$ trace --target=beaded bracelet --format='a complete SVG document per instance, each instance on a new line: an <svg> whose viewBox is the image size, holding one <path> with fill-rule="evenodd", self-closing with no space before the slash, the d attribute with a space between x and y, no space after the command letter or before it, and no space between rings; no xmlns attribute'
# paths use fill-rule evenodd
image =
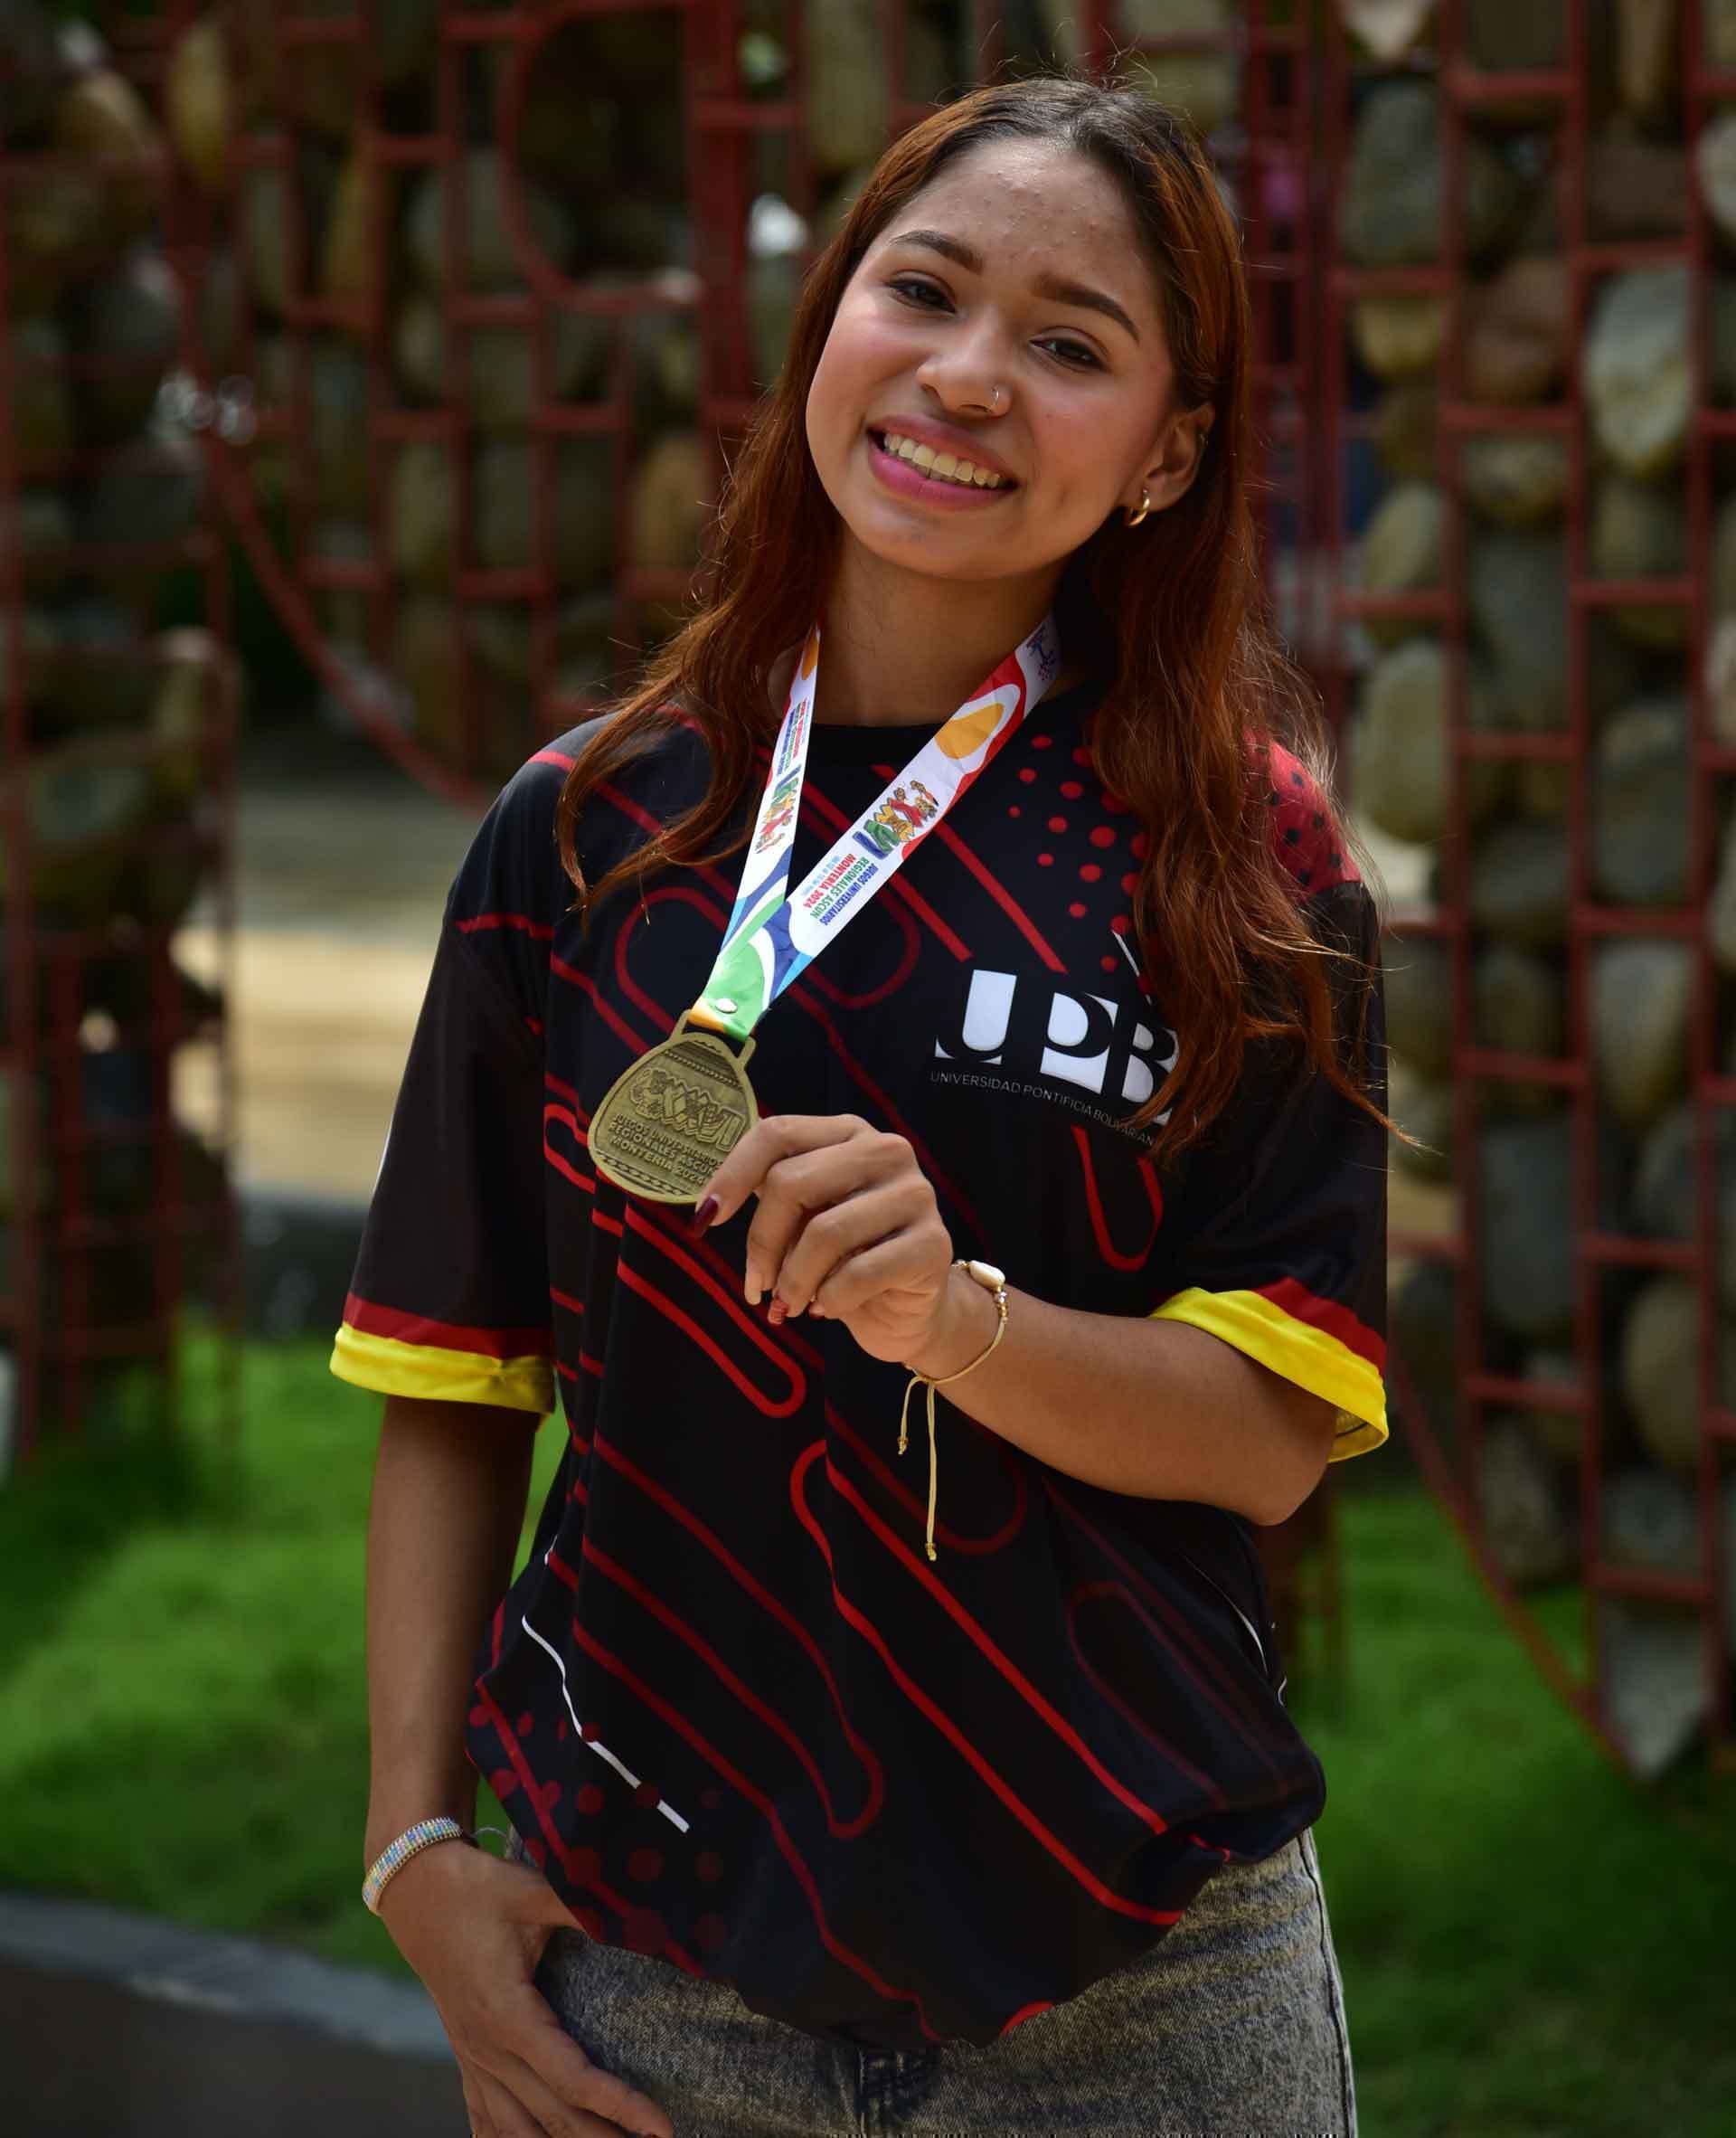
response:
<svg viewBox="0 0 1736 2138"><path fill-rule="evenodd" d="M439 1816L416 1822L388 1845L375 1860L362 1886L362 1899L372 1913L379 1914L379 1897L394 1873L423 1849L439 1842L467 1838L458 1821L448 1816Z"/></svg>

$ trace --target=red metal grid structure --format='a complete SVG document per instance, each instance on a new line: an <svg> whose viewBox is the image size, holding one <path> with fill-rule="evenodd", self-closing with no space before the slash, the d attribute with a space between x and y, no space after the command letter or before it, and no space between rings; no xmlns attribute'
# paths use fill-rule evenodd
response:
<svg viewBox="0 0 1736 2138"><path fill-rule="evenodd" d="M1703 1631L1711 1757L1721 1771L1736 1765L1722 1596L1736 1568L1720 1567L1719 1492L1736 1415L1718 1404L1714 1127L1718 1111L1736 1104L1736 1081L1715 1068L1717 994L1706 909L1713 873L1713 780L1736 771L1736 749L1713 740L1703 683L1708 624L1712 444L1736 434L1736 412L1712 408L1706 367L1712 248L1705 202L1693 187L1684 239L1612 242L1591 232L1587 177L1594 11L1589 0L1564 0L1562 63L1525 72L1481 71L1467 61L1463 0L1441 0L1432 49L1410 54L1404 70L1430 81L1439 95L1443 156L1441 244L1433 264L1372 269L1334 259L1325 285L1322 488L1336 619L1403 618L1439 636L1448 655L1448 824L1433 909L1402 915L1397 934L1446 944L1452 975L1452 1072L1458 1223L1448 1237L1394 1235L1393 1254L1446 1261L1457 1272L1456 1428L1442 1444L1402 1355L1391 1360L1405 1435L1508 1622L1549 1683L1618 1765L1634 1756L1610 1716L1600 1604L1605 1598L1646 1598L1697 1613ZM1612 272L1684 262L1692 290L1693 408L1686 463L1690 567L1675 576L1621 581L1594 576L1589 553L1588 421L1578 366L1596 285ZM1566 445L1566 723L1550 733L1491 732L1467 717L1467 508L1460 455L1467 438L1496 434L1556 437ZM1593 733L1588 687L1588 634L1597 612L1645 605L1685 607L1690 621L1684 686L1692 705L1688 899L1675 909L1600 903L1591 866ZM1628 1236L1607 1225L1590 1004L1593 961L1601 945L1625 940L1682 941L1695 952L1690 1090L1696 1113L1696 1201L1691 1243ZM1466 381L1466 312L1470 295L1462 182L1467 131L1490 108L1529 102L1552 109L1561 250L1571 270L1569 360L1560 398L1522 408L1471 399ZM1346 408L1346 312L1358 297L1431 294L1448 308L1436 412L1439 482L1448 502L1440 585L1403 594L1350 591L1343 561L1344 444L1373 428ZM1500 762L1562 767L1570 856L1568 1043L1559 1058L1518 1055L1476 1043L1472 996L1471 837L1467 790L1469 767ZM1701 1570L1692 1576L1610 1561L1601 1499L1613 1430L1603 1284L1609 1271L1675 1271L1694 1279L1699 1311ZM1566 1094L1572 1120L1572 1233L1577 1270L1571 1380L1492 1370L1482 1309L1487 1243L1477 1153L1480 1089L1492 1081L1556 1088ZM1585 1669L1576 1670L1505 1576L1491 1550L1478 1488L1486 1414L1495 1409L1562 1414L1579 1421L1578 1516ZM1335 203L1342 186L1352 86L1392 71L1354 52L1335 18L1323 53L1324 179ZM1697 141L1712 99L1736 97L1736 74L1703 65L1698 0L1685 0L1680 22L1681 80L1688 144ZM1341 712L1348 673L1342 655L1321 665L1330 702Z"/></svg>
<svg viewBox="0 0 1736 2138"><path fill-rule="evenodd" d="M203 524L174 542L127 544L83 536L55 547L51 564L127 615L124 634L50 649L48 662L75 659L83 699L70 740L46 740L34 731L40 651L28 630L27 600L42 557L20 541L20 501L26 485L78 487L127 451L131 466L185 469L156 448L77 445L64 450L21 451L11 413L33 368L79 380L121 380L152 364L107 351L47 358L16 345L13 207L67 172L165 194L170 175L161 154L119 157L0 145L0 559L4 752L0 757L5 903L0 1074L9 1085L13 1203L0 1293L0 1339L14 1366L14 1457L26 1460L48 1433L74 1438L92 1426L116 1393L115 1368L144 1367L159 1422L177 1416L177 1323L195 1278L217 1307L222 1422L233 1424L240 1230L225 1169L231 1119L224 1008L228 988L197 988L175 960L174 939L196 875L209 900L220 951L231 932L235 692L229 643L229 592L221 544ZM119 766L140 767L180 793L180 802L100 841L100 864L118 866L123 886L110 910L77 925L53 922L33 895L37 869L55 857L33 824L32 782ZM175 733L113 724L102 703L129 682L174 667L193 672L201 708L196 724ZM214 1144L192 1139L177 1107L176 1081L189 1048L204 1056L214 1107ZM203 625L165 637L149 611L159 575L173 570L197 585ZM150 24L130 24L131 45L114 58L148 90L154 63ZM67 285L113 266L113 247L104 243L65 265ZM145 1104L111 1102L130 1077L145 1080Z"/></svg>

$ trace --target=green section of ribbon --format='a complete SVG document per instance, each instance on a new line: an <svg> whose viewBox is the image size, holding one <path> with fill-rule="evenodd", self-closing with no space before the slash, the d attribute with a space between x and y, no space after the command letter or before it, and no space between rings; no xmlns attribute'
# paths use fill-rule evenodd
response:
<svg viewBox="0 0 1736 2138"><path fill-rule="evenodd" d="M694 1006L705 1026L746 1042L768 1007L765 967L754 946L755 936L783 903L781 895L769 898L720 953L700 1002ZM720 1000L732 1002L735 1008L726 1012L716 1007Z"/></svg>

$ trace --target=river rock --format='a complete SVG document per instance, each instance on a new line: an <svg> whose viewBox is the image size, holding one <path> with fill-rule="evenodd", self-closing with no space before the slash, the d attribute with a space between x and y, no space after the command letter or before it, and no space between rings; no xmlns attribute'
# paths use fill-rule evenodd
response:
<svg viewBox="0 0 1736 2138"><path fill-rule="evenodd" d="M463 164L461 258L467 288L477 292L509 290L524 287L524 270L507 223L505 208L503 156L496 149L469 150ZM413 187L404 218L407 258L425 289L439 292L445 281L444 189L448 179L438 171L429 171ZM577 226L566 205L533 182L520 178L525 223L532 244L549 264L562 272L572 264Z"/></svg>
<svg viewBox="0 0 1736 2138"><path fill-rule="evenodd" d="M1708 120L1700 134L1694 151L1695 174L1710 215L1726 239L1736 236L1736 111L1727 108Z"/></svg>
<svg viewBox="0 0 1736 2138"><path fill-rule="evenodd" d="M1656 126L1673 119L1677 75L1678 0L1618 0L1614 14L1616 35L1616 88L1622 108L1639 121Z"/></svg>
<svg viewBox="0 0 1736 2138"><path fill-rule="evenodd" d="M204 463L201 449L192 439L169 435L125 449L110 456L95 474L85 500L81 530L83 539L93 544L168 545L183 542L199 522L204 501ZM148 563L132 569L147 578L165 565Z"/></svg>
<svg viewBox="0 0 1736 2138"><path fill-rule="evenodd" d="M388 260L397 174L358 147L348 155L342 167L324 229L318 279L323 296L336 304L365 309L375 287L373 221L376 212L382 220L388 250L382 258Z"/></svg>
<svg viewBox="0 0 1736 2138"><path fill-rule="evenodd" d="M485 604L473 605L467 619L476 659L493 673L521 687L533 682L533 618L526 604ZM617 601L613 590L605 589L564 603L556 614L551 653L556 670L592 667L599 657L606 668L617 621Z"/></svg>
<svg viewBox="0 0 1736 2138"><path fill-rule="evenodd" d="M1537 1443L1563 1467L1580 1463L1584 1453L1584 1422L1579 1410L1540 1404L1524 1413ZM1526 1351L1519 1367L1523 1379L1546 1386L1576 1389L1580 1382L1580 1365L1571 1348L1543 1346Z"/></svg>
<svg viewBox="0 0 1736 2138"><path fill-rule="evenodd" d="M85 596L55 609L49 622L54 646L36 686L49 732L74 731L97 726L127 727L145 722L156 683L147 663L117 657L134 650L137 637L132 620L114 599L104 596Z"/></svg>
<svg viewBox="0 0 1736 2138"><path fill-rule="evenodd" d="M1533 948L1549 949L1562 938L1566 926L1570 884L1569 847L1563 828L1552 822L1506 821L1494 826L1480 837L1471 857L1470 911L1476 924L1498 939Z"/></svg>
<svg viewBox="0 0 1736 2138"><path fill-rule="evenodd" d="M1523 71L1553 69L1565 64L1565 30L1561 0L1528 0L1524 6L1514 6L1510 0L1466 0L1462 18L1467 56L1478 70L1493 72Z"/></svg>
<svg viewBox="0 0 1736 2138"><path fill-rule="evenodd" d="M1182 37L1217 42L1218 50L1129 52L1120 74L1128 86L1142 87L1159 102L1185 115L1206 139L1234 118L1238 109L1239 69L1231 49L1234 33L1231 0L1136 0L1136 5L1119 9L1119 26L1125 38ZM939 82L928 90L914 90L918 98L941 101Z"/></svg>
<svg viewBox="0 0 1736 2138"><path fill-rule="evenodd" d="M1496 942L1480 949L1475 960L1472 972L1474 1030L1478 1045L1495 1051L1548 1059L1560 1057L1566 1036L1567 988L1565 974L1550 960L1511 943Z"/></svg>
<svg viewBox="0 0 1736 2138"><path fill-rule="evenodd" d="M182 161L206 193L222 193L228 182L228 158L238 119L238 96L230 64L222 17L214 11L189 24L172 46L164 77L162 99L165 125Z"/></svg>
<svg viewBox="0 0 1736 2138"><path fill-rule="evenodd" d="M1516 1592L1557 1583L1572 1574L1577 1558L1577 1540L1556 1463L1536 1440L1524 1414L1498 1414L1485 1420L1477 1485L1484 1539L1493 1559Z"/></svg>
<svg viewBox="0 0 1736 2138"><path fill-rule="evenodd" d="M1373 412L1372 436L1381 468L1390 481L1434 479L1439 465L1437 393L1433 379L1419 379L1392 383L1381 393Z"/></svg>
<svg viewBox="0 0 1736 2138"><path fill-rule="evenodd" d="M1657 1118L1681 1092L1686 1074L1694 953L1685 943L1617 939L1599 944L1592 960L1591 1010L1592 1036L1601 1095L1616 1120L1629 1130L1640 1130Z"/></svg>
<svg viewBox="0 0 1736 2138"><path fill-rule="evenodd" d="M1354 345L1365 369L1384 381L1432 373L1439 360L1445 334L1446 306L1440 298L1425 294L1395 293L1358 298L1350 308L1350 326Z"/></svg>
<svg viewBox="0 0 1736 2138"><path fill-rule="evenodd" d="M408 689L414 705L415 737L449 764L466 761L464 721L465 693L458 650L454 604L445 597L417 593L399 604L392 643L392 666L395 677Z"/></svg>
<svg viewBox="0 0 1736 2138"><path fill-rule="evenodd" d="M31 0L0 0L0 134L11 150L24 146L45 129L61 80L61 68L53 18Z"/></svg>
<svg viewBox="0 0 1736 2138"><path fill-rule="evenodd" d="M143 822L151 804L150 776L143 765L53 752L35 758L26 773L25 794L33 842L32 888L37 922L49 926L85 927L93 925L113 907L122 877L136 863L122 843Z"/></svg>
<svg viewBox="0 0 1736 2138"><path fill-rule="evenodd" d="M1628 1228L1638 1236L1690 1242L1694 1238L1699 1197L1697 1134L1693 1104L1685 1100L1663 1112L1647 1130L1641 1144L1630 1191ZM1714 1205L1715 1271L1720 1301L1724 1308L1736 1314L1736 1115L1722 1108L1713 1112L1712 1178L1709 1187Z"/></svg>
<svg viewBox="0 0 1736 2138"><path fill-rule="evenodd" d="M1450 1072L1454 1036L1451 960L1448 946L1439 938L1423 935L1403 936L1389 931L1382 946L1382 978L1388 1045L1420 1076L1444 1079Z"/></svg>
<svg viewBox="0 0 1736 2138"><path fill-rule="evenodd" d="M1439 640L1427 635L1410 638L1378 659L1365 677L1359 711L1349 733L1352 785L1359 809L1392 837L1414 841L1438 841L1448 830L1449 755L1447 730L1447 657ZM1467 819L1475 824L1499 803L1505 783L1505 769L1500 763L1467 758L1462 767ZM1473 664L1466 683L1467 717L1474 727L1490 725L1488 690Z"/></svg>
<svg viewBox="0 0 1736 2138"><path fill-rule="evenodd" d="M1690 794L1689 710L1685 698L1660 697L1635 704L1609 721L1598 739L1593 766L1593 870L1597 889L1609 903L1629 905L1675 905L1687 896Z"/></svg>
<svg viewBox="0 0 1736 2138"><path fill-rule="evenodd" d="M1736 812L1728 820L1719 851L1717 872L1706 917L1706 936L1715 962L1726 972L1736 972Z"/></svg>
<svg viewBox="0 0 1736 2138"><path fill-rule="evenodd" d="M1707 636L1704 667L1704 684L1711 730L1713 739L1720 743L1736 743L1736 616L1715 620Z"/></svg>
<svg viewBox="0 0 1736 2138"><path fill-rule="evenodd" d="M92 68L68 84L55 103L51 132L55 151L86 161L99 172L108 197L108 228L116 240L137 237L151 226L157 213L160 185L158 168L165 144L146 106L128 80L111 66Z"/></svg>
<svg viewBox="0 0 1736 2138"><path fill-rule="evenodd" d="M1471 293L1464 353L1467 399L1495 405L1524 405L1552 399L1565 373L1571 324L1571 282L1566 261L1559 257L1524 254L1508 262L1487 284Z"/></svg>
<svg viewBox="0 0 1736 2138"><path fill-rule="evenodd" d="M255 302L269 317L280 319L286 316L293 295L289 251L289 181L284 170L276 165L252 165L241 175L238 186L239 208L249 285Z"/></svg>
<svg viewBox="0 0 1736 2138"><path fill-rule="evenodd" d="M807 70L806 108L807 146L816 172L830 175L877 158L890 134L892 90L886 75L884 45L876 18L849 0L806 0L802 14Z"/></svg>
<svg viewBox="0 0 1736 2138"><path fill-rule="evenodd" d="M1480 643L1489 657L1493 720L1502 728L1533 733L1560 729L1566 721L1567 606L1565 546L1561 532L1478 527L1468 545L1466 582L1467 609Z"/></svg>
<svg viewBox="0 0 1736 2138"><path fill-rule="evenodd" d="M1606 579L1665 577L1686 572L1688 541L1684 503L1677 491L1608 470L1597 480L1588 550L1594 576ZM1609 611L1615 625L1643 645L1668 648L1686 644L1689 611L1682 603L1673 602L1626 604Z"/></svg>
<svg viewBox="0 0 1736 2138"><path fill-rule="evenodd" d="M1655 478L1675 468L1684 451L1691 400L1688 356L1688 270L1673 264L1618 272L1604 281L1595 300L1581 357L1581 381L1598 444L1616 465L1638 478Z"/></svg>
<svg viewBox="0 0 1736 2138"><path fill-rule="evenodd" d="M1672 1469L1692 1472L1698 1462L1701 1441L1698 1367L1699 1309L1696 1285L1690 1279L1672 1273L1655 1277L1634 1297L1623 1323L1620 1344L1621 1390L1643 1441L1654 1459Z"/></svg>
<svg viewBox="0 0 1736 2138"><path fill-rule="evenodd" d="M1557 438L1515 434L1467 437L1461 450L1461 468L1467 497L1483 517L1505 525L1533 526L1560 518L1565 503L1568 470L1565 441Z"/></svg>
<svg viewBox="0 0 1736 2138"><path fill-rule="evenodd" d="M1497 1328L1534 1344L1571 1337L1577 1296L1578 1273L1572 1237L1572 1127L1567 1117L1552 1116L1542 1120L1486 1123L1479 1137L1480 1213L1484 1314Z"/></svg>
<svg viewBox="0 0 1736 2138"><path fill-rule="evenodd" d="M533 345L531 333L517 328L486 326L471 330L468 339L468 405L475 421L486 430L523 429L530 423L533 396ZM552 307L547 318L552 396L558 400L594 398L602 393L615 329L606 317ZM416 400L441 403L446 398L446 323L441 302L425 293L411 293L399 311L393 345L398 374Z"/></svg>
<svg viewBox="0 0 1736 2138"><path fill-rule="evenodd" d="M1450 1262L1432 1258L1415 1261L1397 1277L1391 1297L1391 1339L1394 1354L1401 1359L1424 1413L1424 1422L1438 1439L1449 1443L1454 1433L1458 1380L1457 1276Z"/></svg>
<svg viewBox="0 0 1736 2138"><path fill-rule="evenodd" d="M42 317L16 320L12 326L13 384L9 418L14 451L21 456L61 454L72 446L76 422L71 386L64 368L67 353L63 331L52 319Z"/></svg>
<svg viewBox="0 0 1736 2138"><path fill-rule="evenodd" d="M1441 233L1441 155L1439 92L1422 81L1383 81L1371 90L1357 116L1346 172L1340 222L1340 241L1351 260L1366 268L1431 263L1439 258ZM1518 181L1496 154L1474 132L1467 132L1464 144L1462 213L1467 255L1474 258L1487 250L1512 221L1519 195Z"/></svg>
<svg viewBox="0 0 1736 2138"><path fill-rule="evenodd" d="M1645 1465L1628 1469L1602 1481L1602 1529L1604 1556L1613 1564L1670 1575L1694 1576L1700 1569L1700 1528L1697 1495L1692 1483L1681 1474Z"/></svg>
<svg viewBox="0 0 1736 2138"><path fill-rule="evenodd" d="M454 560L457 488L456 470L445 448L431 441L418 441L402 448L393 459L388 484L387 522L390 555L394 573L414 585L427 588L447 583Z"/></svg>
<svg viewBox="0 0 1736 2138"><path fill-rule="evenodd" d="M1357 582L1363 591L1377 594L1401 594L1437 589L1440 583L1446 503L1438 486L1418 480L1395 484L1376 505L1356 546ZM1394 644L1415 633L1415 620L1369 617L1363 620L1370 637L1378 644Z"/></svg>
<svg viewBox="0 0 1736 2138"><path fill-rule="evenodd" d="M669 433L656 440L640 463L633 479L629 525L629 556L636 569L681 571L697 562L702 534L710 510L711 452L708 443L698 432Z"/></svg>
<svg viewBox="0 0 1736 2138"><path fill-rule="evenodd" d="M614 562L614 504L610 442L601 439L578 438L559 440L551 453L552 489L552 553L549 560L567 593L583 591L607 576ZM515 570L530 566L536 558L533 447L527 440L491 439L477 449L472 490L475 562L484 570Z"/></svg>
<svg viewBox="0 0 1736 2138"><path fill-rule="evenodd" d="M1656 1782L1693 1743L1705 1719L1708 1698L1704 1632L1697 1614L1684 1608L1614 1595L1599 1599L1599 1641L1606 1717L1609 1727L1641 1781Z"/></svg>
<svg viewBox="0 0 1736 2138"><path fill-rule="evenodd" d="M1587 161L1588 220L1594 236L1608 242L1681 237L1685 232L1690 180L1686 149L1679 138L1659 139L1641 132L1628 118L1618 114L1593 141Z"/></svg>
<svg viewBox="0 0 1736 2138"><path fill-rule="evenodd" d="M1564 1045L1566 1017L1566 977L1549 960L1511 943L1493 942L1479 949L1473 966L1473 1028L1477 1045L1488 1050L1544 1059L1559 1059ZM1486 1079L1480 1087L1486 1110L1491 1117L1534 1117L1558 1111L1567 1102L1561 1089L1547 1083L1505 1079Z"/></svg>
<svg viewBox="0 0 1736 2138"><path fill-rule="evenodd" d="M1387 65L1405 56L1419 42L1422 31L1435 13L1435 0L1340 0L1340 11L1344 23L1376 61Z"/></svg>
<svg viewBox="0 0 1736 2138"><path fill-rule="evenodd" d="M98 373L80 380L77 393L80 427L89 443L130 440L150 417L162 381L178 356L181 329L181 299L178 280L164 258L146 249L137 249L82 287L64 311L69 339L79 355L127 357L129 366L125 372Z"/></svg>

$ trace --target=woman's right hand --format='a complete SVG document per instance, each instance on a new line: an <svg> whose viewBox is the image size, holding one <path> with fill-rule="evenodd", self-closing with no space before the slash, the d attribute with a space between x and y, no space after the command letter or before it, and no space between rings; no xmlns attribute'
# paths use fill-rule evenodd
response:
<svg viewBox="0 0 1736 2138"><path fill-rule="evenodd" d="M554 1929L577 1927L570 1912L534 1866L505 1859L466 1843L449 1842L425 1849L395 1873L380 1899L380 1918L435 2003L457 2058L474 2138L671 2138L673 2123L646 2095L593 2065L561 2025L533 1982L544 1946Z"/></svg>

